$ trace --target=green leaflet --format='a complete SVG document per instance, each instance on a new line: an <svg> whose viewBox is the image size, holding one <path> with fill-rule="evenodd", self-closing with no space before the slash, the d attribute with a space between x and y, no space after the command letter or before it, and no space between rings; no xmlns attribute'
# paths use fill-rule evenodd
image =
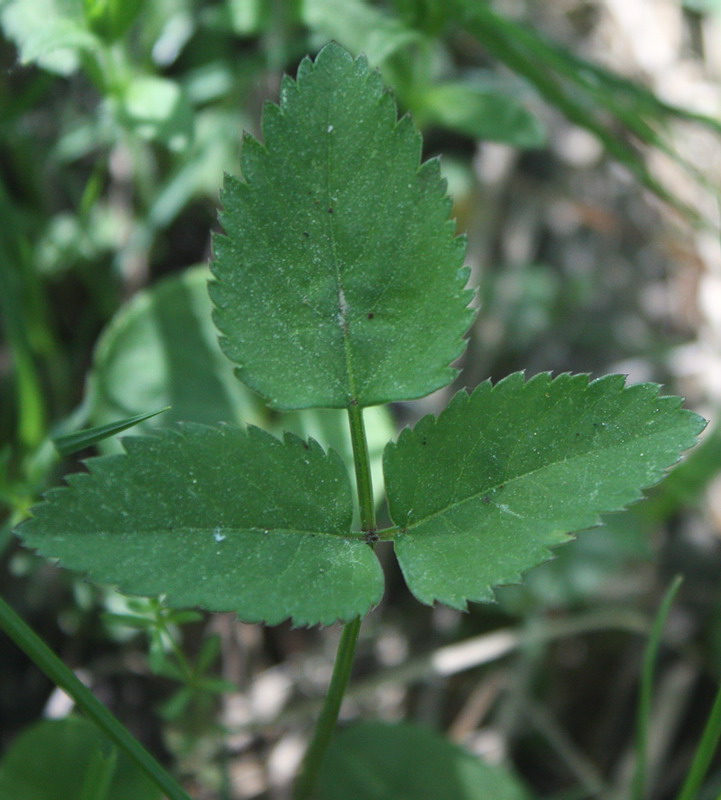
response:
<svg viewBox="0 0 721 800"><path fill-rule="evenodd" d="M436 159L420 165L421 139L408 117L398 121L395 104L363 57L355 60L337 44L329 44L315 59L302 61L297 80L283 79L280 106L266 105L263 123L264 145L246 135L241 158L243 181L228 176L222 196L224 236L215 237L213 272L218 280L209 287L224 351L239 366L238 376L277 408L368 406L422 396L450 382L456 372L448 366L463 350L462 336L474 315L467 307L472 294L464 289L468 273L462 266L464 241L454 236L454 223L448 219L450 205Z"/></svg>
<svg viewBox="0 0 721 800"><path fill-rule="evenodd" d="M382 572L375 556L359 534L351 535L352 501L347 474L337 454L288 434L282 443L260 429L182 424L153 436L124 440L127 453L88 460L89 473L69 476L69 488L53 489L19 530L26 543L71 569L86 572L97 581L114 584L127 593L165 597L167 604L176 607L199 606L213 611L234 610L244 620L276 624L289 617L295 624L328 624L365 614L382 594Z"/></svg>
<svg viewBox="0 0 721 800"><path fill-rule="evenodd" d="M590 383L586 375L561 375L554 380L546 373L527 381L517 372L494 386L485 381L470 396L460 392L438 418L426 417L386 449L384 465L391 517L400 530L395 536L396 553L410 589L423 603L438 601L463 609L468 600L491 600L490 587L517 581L519 574L549 557L548 548L566 540L570 532L596 525L599 513L617 510L640 497L640 490L658 481L703 428L703 419L680 407L680 398L659 396L655 383L624 387L624 376L609 376Z"/></svg>

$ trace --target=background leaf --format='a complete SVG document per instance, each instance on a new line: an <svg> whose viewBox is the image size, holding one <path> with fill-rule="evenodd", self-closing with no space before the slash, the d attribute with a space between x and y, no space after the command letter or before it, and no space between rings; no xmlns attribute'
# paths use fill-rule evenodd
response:
<svg viewBox="0 0 721 800"><path fill-rule="evenodd" d="M504 142L520 148L541 148L546 142L546 132L540 121L524 107L520 101L510 93L507 88L501 89L477 81L473 83L444 83L429 87L420 97L421 102L418 107L414 106L413 111L428 120L477 139Z"/></svg>
<svg viewBox="0 0 721 800"><path fill-rule="evenodd" d="M179 151L187 147L193 137L193 110L188 99L179 84L171 80L155 76L138 76L128 82L113 105L118 120L143 139L160 141L172 150Z"/></svg>
<svg viewBox="0 0 721 800"><path fill-rule="evenodd" d="M320 778L317 794L318 800L338 800L341 796L360 800L437 800L443 798L464 800L526 800L529 796L516 779L500 767L487 764L467 751L429 730L410 724L391 724L380 722L354 724L337 735L330 746Z"/></svg>
<svg viewBox="0 0 721 800"><path fill-rule="evenodd" d="M400 530L395 539L396 553L410 589L423 603L438 601L463 609L467 600L489 600L493 586L516 581L520 573L549 557L548 547L566 541L570 532L597 524L599 513L614 511L639 498L641 489L658 481L683 450L691 446L705 423L699 416L680 408L680 398L658 396L659 386L649 383L624 388L624 376L609 376L590 383L586 375L538 375L527 382L517 372L494 386L485 381L470 396L460 392L438 419L428 416L387 448L384 464L391 517Z"/></svg>
<svg viewBox="0 0 721 800"><path fill-rule="evenodd" d="M49 491L48 501L34 509L34 517L17 529L27 544L69 568L87 573L96 581L118 585L125 593L164 597L168 605L178 607L199 606L213 611L234 610L244 620L276 624L289 617L297 624L328 624L362 615L381 598L383 579L378 561L361 536L351 534L352 503L347 474L337 454L327 455L315 441L306 442L289 434L283 442L256 428L208 427L188 423L149 437L124 439L127 455L106 456L87 461L90 473L69 476L69 487Z"/></svg>
<svg viewBox="0 0 721 800"><path fill-rule="evenodd" d="M106 424L120 417L134 416L150 408L172 407L162 418L149 421L138 429L144 432L160 423L186 421L211 424L221 421L263 425L260 405L253 396L232 374L232 365L220 350L210 316L211 307L206 288L210 274L206 268L195 268L159 282L151 288L141 292L119 311L104 331L96 347L89 389L91 422L96 425Z"/></svg>
<svg viewBox="0 0 721 800"><path fill-rule="evenodd" d="M399 19L374 6L358 0L345 0L341 4L331 0L303 0L302 7L303 20L310 29L315 31L321 43L331 40L340 42L354 53L364 53L371 64L378 65L402 48L418 42L422 37L419 32L407 26Z"/></svg>
<svg viewBox="0 0 721 800"><path fill-rule="evenodd" d="M127 33L143 5L143 0L83 0L85 16L90 27L95 33L109 43L114 42Z"/></svg>
<svg viewBox="0 0 721 800"><path fill-rule="evenodd" d="M221 352L211 317L211 305L207 290L210 271L204 266L191 268L180 274L172 276L139 293L117 313L102 335L96 348L88 392L90 421L98 426L110 424L122 417L137 416L149 408L171 407L160 417L146 420L137 427L140 432L147 433L159 425L185 421L204 423L233 422L256 425L278 435L285 429L338 451L351 471L353 462L347 414L338 409L307 409L285 413L269 411L259 396L235 378L231 362ZM367 410L364 415L377 501L383 497L382 451L396 429L387 408L378 406ZM120 452L122 448L117 438L102 442L102 452Z"/></svg>
<svg viewBox="0 0 721 800"><path fill-rule="evenodd" d="M546 610L592 607L594 603L602 604L615 597L622 587L629 585L651 561L653 548L653 531L639 523L636 511L649 500L644 500L621 513L604 515L602 526L579 533L571 546L558 548L554 553L554 558L539 565L524 575L522 582L500 587L494 592L497 603L506 613L517 615L541 613Z"/></svg>
<svg viewBox="0 0 721 800"><path fill-rule="evenodd" d="M98 38L87 28L81 0L4 0L0 5L0 20L5 33L18 47L22 64L34 62L46 69L67 76L78 70L83 52L94 51L99 47Z"/></svg>
<svg viewBox="0 0 721 800"><path fill-rule="evenodd" d="M27 800L54 800L60 797L72 800L79 797L88 771L94 759L105 754L112 745L91 722L80 718L71 717L61 720L45 720L27 729L13 742L0 763L0 797ZM111 783L107 795L107 800L159 800L160 792L139 769L122 752L118 752Z"/></svg>
<svg viewBox="0 0 721 800"><path fill-rule="evenodd" d="M229 176L225 183L222 222L227 235L216 237L213 271L218 280L210 288L224 352L239 365L238 376L277 408L365 406L422 396L450 382L455 372L448 365L463 351L462 335L471 322L470 293L463 289L468 273L461 267L465 243L454 236L454 223L448 220L450 205L436 160L420 165L421 139L407 117L398 122L396 109L380 80L361 57L355 61L337 44L322 49L315 62L303 61L296 81L284 80L280 106L266 105L263 127L265 146L246 136L242 156L243 182Z"/></svg>

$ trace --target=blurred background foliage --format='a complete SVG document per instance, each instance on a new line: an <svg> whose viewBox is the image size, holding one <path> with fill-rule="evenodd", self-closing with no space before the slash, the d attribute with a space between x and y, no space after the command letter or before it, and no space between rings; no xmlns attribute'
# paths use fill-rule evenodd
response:
<svg viewBox="0 0 721 800"><path fill-rule="evenodd" d="M721 434L714 421L721 397L721 262L717 209L721 158L721 4L715 0L378 0L0 0L0 487L3 592L141 737L175 766L196 798L282 798L328 675L338 632L248 627L227 616L173 615L158 604L91 587L18 549L9 532L44 490L95 448L62 458L52 443L57 436L172 406L138 426L139 430L178 419L249 422L277 432L286 427L349 453L345 420L332 411L272 413L234 378L215 341L204 285L222 175L237 172L241 130L258 135L263 102L276 98L281 75L331 38L368 58L424 133L426 157L441 155L460 231L466 233L480 311L456 387L419 401L368 413L379 501L383 501L379 455L396 428L444 405L451 390L519 369L627 373L635 380L659 380L712 421L704 441L647 500L558 551L557 557L468 614L420 606L404 592L389 556L387 598L365 623L358 672L346 715L423 721L489 762L515 772L534 798L629 798L638 738L633 721L643 646L660 598L674 573L685 575L659 655L648 747L649 798L676 798L710 711L721 668L720 586ZM52 748L51 727L27 728L40 717L65 717L69 708L19 654L3 648L2 747ZM716 798L721 790L721 765L715 762L700 798ZM85 752L94 734L70 721L67 735ZM118 451L115 439L97 445L102 452ZM393 733L360 729L360 739Z"/></svg>

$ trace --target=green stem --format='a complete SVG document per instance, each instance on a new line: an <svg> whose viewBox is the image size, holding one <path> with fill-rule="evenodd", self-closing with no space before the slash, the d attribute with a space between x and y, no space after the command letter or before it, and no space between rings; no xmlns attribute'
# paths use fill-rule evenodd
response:
<svg viewBox="0 0 721 800"><path fill-rule="evenodd" d="M189 796L159 763L121 723L27 625L4 600L0 597L0 626L5 632L54 683L70 695L87 716L130 758L135 762L170 800L191 800Z"/></svg>
<svg viewBox="0 0 721 800"><path fill-rule="evenodd" d="M330 685L309 746L306 752L295 787L294 800L309 800L313 797L323 760L335 729L342 702L349 680L361 623L360 616L344 626L337 652ZM361 407L351 406L348 411L362 531L375 532L376 524L369 455Z"/></svg>
<svg viewBox="0 0 721 800"><path fill-rule="evenodd" d="M312 740L305 755L295 787L294 800L310 800L313 796L322 763L336 725L342 701L349 679L357 640L362 620L359 617L344 626L335 661L332 678L324 704L316 725Z"/></svg>
<svg viewBox="0 0 721 800"><path fill-rule="evenodd" d="M676 800L694 800L699 794L703 780L707 772L721 737L721 687L717 695L687 778Z"/></svg>
<svg viewBox="0 0 721 800"><path fill-rule="evenodd" d="M355 405L348 408L348 412L355 471L361 523L362 530L368 532L375 532L376 528L375 509L373 494L369 455L366 434L362 414L362 410L359 406Z"/></svg>

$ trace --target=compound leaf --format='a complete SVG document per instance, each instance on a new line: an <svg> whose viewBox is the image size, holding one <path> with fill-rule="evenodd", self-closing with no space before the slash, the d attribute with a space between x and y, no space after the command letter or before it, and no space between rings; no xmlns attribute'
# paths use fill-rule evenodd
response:
<svg viewBox="0 0 721 800"><path fill-rule="evenodd" d="M420 165L421 139L408 117L398 121L395 104L363 57L355 60L337 44L329 44L315 59L302 61L297 80L284 79L279 106L267 104L263 121L264 145L246 135L241 158L243 180L228 176L222 196L224 236L215 237L213 271L217 280L210 288L223 350L239 367L237 375L276 408L367 406L422 396L450 382L456 373L449 365L463 350L462 336L472 320L463 262L464 241L454 236L454 223L448 219L450 205L436 159Z"/></svg>
<svg viewBox="0 0 721 800"><path fill-rule="evenodd" d="M427 416L386 448L384 467L391 517L399 529L395 537L396 553L410 589L423 603L438 601L463 609L468 600L490 600L491 587L517 581L519 574L549 557L548 548L569 539L569 533L598 524L600 513L618 510L640 497L641 490L657 482L703 428L703 419L680 407L680 398L660 396L655 383L625 387L623 376L613 375L591 382L586 375L538 375L527 382L519 372L494 385L484 382L470 396L461 391L438 418Z"/></svg>
<svg viewBox="0 0 721 800"><path fill-rule="evenodd" d="M352 507L351 492L346 470L333 450L326 454L318 444L288 434L282 442L259 429L230 426L208 427L188 422L147 437L124 439L127 453L88 460L89 472L68 477L69 488L52 489L32 517L17 530L27 544L71 569L88 573L94 580L118 585L125 593L151 596L164 595L169 606L198 606L215 611L236 611L242 619L276 624L289 617L295 624L327 624L364 614L381 597L383 580L378 560L359 534L351 534Z"/></svg>

